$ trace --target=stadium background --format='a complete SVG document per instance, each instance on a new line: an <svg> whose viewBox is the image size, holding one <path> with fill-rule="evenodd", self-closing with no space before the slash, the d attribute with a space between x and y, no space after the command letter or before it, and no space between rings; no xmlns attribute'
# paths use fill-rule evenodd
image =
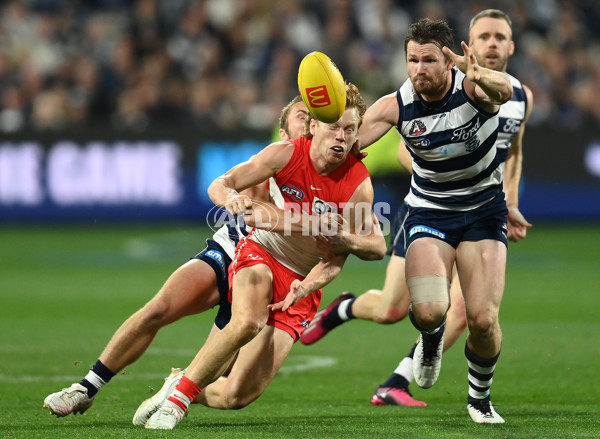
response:
<svg viewBox="0 0 600 439"><path fill-rule="evenodd" d="M416 398L428 401L426 410L369 405L373 389L391 372L416 337L409 320L388 327L359 321L344 326L313 347L296 344L280 373L258 402L236 412L192 408L190 416L169 435L175 438L396 438L598 438L600 357L594 354L600 328L597 272L600 243L599 127L600 4L592 0L471 1L227 0L140 0L24 0L0 2L0 373L0 438L148 438L149 432L131 427L131 417L142 400L159 388L170 367L188 365L213 324L214 311L182 320L161 330L147 353L115 378L85 415L54 419L42 407L43 397L84 377L115 329L155 293L172 271L200 249L211 232L205 225L205 185L216 175L270 141L280 108L296 93L296 68L304 53L318 49L332 56L348 79L360 85L369 101L396 88L405 77L402 50L404 34L410 22L423 15L448 18L459 40L465 38L470 15L485 7L501 7L513 16L517 49L509 70L534 89L536 104L525 138L525 171L521 209L535 225L524 241L510 245L501 318L504 338L501 364L494 377L494 403L507 422L492 429L472 423L465 411L466 373L462 339L445 355L441 378L432 390L411 387ZM395 203L407 193L408 177L395 163L396 138L391 134L387 144L371 148L367 163L375 177L377 197ZM324 303L332 301L342 290L360 292L383 285L387 260L366 263L351 257L343 274L325 288Z"/></svg>
<svg viewBox="0 0 600 439"><path fill-rule="evenodd" d="M409 24L419 17L447 18L457 35L456 42L467 38L468 19L485 7L500 7L512 16L516 52L509 62L509 71L533 89L535 104L524 140L525 157L521 208L530 221L576 220L593 221L600 219L600 35L600 3L586 0L560 1L455 1L263 0L121 0L67 1L32 0L3 2L0 6L0 223L51 221L203 220L210 205L205 189L213 178L270 142L280 109L297 93L296 76L299 61L312 50L325 51L336 63L347 80L357 83L370 105L377 97L395 90L406 77L402 42ZM391 132L385 144L371 147L366 161L375 179L377 200L392 202L392 209L408 190L409 179L396 162L397 135Z"/></svg>

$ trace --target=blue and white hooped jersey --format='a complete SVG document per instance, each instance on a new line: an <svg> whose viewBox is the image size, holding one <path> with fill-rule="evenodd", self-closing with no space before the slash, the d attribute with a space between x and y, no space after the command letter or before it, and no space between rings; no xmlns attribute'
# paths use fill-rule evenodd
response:
<svg viewBox="0 0 600 439"><path fill-rule="evenodd" d="M510 74L507 74L513 87L513 96L510 101L503 104L500 108L498 116L499 122L498 134L496 144L501 163L505 162L511 145L513 140L517 135L520 130L523 121L525 117L528 105L527 97L525 91L521 82Z"/></svg>
<svg viewBox="0 0 600 439"><path fill-rule="evenodd" d="M474 102L468 97L463 88L464 74L455 67L452 71L452 86L442 100L430 103L424 101L417 94L409 78L401 87L396 94L399 107L399 117L397 128L413 158L413 174L410 191L406 199L409 206L462 211L477 208L502 193L502 167L496 143L499 119L498 113L489 113L477 108Z"/></svg>
<svg viewBox="0 0 600 439"><path fill-rule="evenodd" d="M226 223L215 232L212 239L218 243L232 260L234 259L235 249L240 239L249 234L249 229L240 215L236 220Z"/></svg>

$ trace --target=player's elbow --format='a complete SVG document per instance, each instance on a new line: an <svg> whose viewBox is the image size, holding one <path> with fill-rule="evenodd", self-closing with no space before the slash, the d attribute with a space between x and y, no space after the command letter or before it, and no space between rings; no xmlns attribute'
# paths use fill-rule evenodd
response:
<svg viewBox="0 0 600 439"><path fill-rule="evenodd" d="M385 240L382 236L382 238L377 248L375 260L380 260L384 258L386 254L387 250L387 246Z"/></svg>
<svg viewBox="0 0 600 439"><path fill-rule="evenodd" d="M228 181L227 177L223 176L220 176L213 181L209 186L207 190L207 193L212 202L218 206L222 206L223 202L222 197L222 193L225 187L229 187L232 185Z"/></svg>
<svg viewBox="0 0 600 439"><path fill-rule="evenodd" d="M207 193L209 197L213 203L217 204L216 193L217 195L218 186L220 186L220 182L218 181L222 178L217 178L210 184L207 190Z"/></svg>

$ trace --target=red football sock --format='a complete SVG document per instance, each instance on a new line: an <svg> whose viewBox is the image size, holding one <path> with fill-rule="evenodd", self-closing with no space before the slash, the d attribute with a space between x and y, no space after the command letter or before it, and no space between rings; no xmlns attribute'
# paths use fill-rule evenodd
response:
<svg viewBox="0 0 600 439"><path fill-rule="evenodd" d="M201 393L202 389L195 384L195 383L185 376L183 376L180 381L172 395L168 397L168 401L169 401L178 406L183 410L186 411L190 403L194 400L197 395Z"/></svg>

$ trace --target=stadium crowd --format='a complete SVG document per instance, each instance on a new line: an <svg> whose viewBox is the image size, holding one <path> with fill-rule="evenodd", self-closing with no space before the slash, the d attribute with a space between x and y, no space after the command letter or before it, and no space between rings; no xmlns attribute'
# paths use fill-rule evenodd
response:
<svg viewBox="0 0 600 439"><path fill-rule="evenodd" d="M589 0L493 0L407 0L85 0L14 0L0 3L0 132L13 132L25 129L56 130L91 124L109 124L116 129L142 131L156 123L226 129L241 128L266 129L273 126L282 107L297 93L296 79L298 63L306 53L316 50L325 52L336 62L346 79L358 85L369 105L377 97L396 89L405 79L404 38L409 25L421 17L446 18L456 33L456 41L468 40L469 18L480 10L491 7L504 9L512 18L516 52L511 59L509 70L531 88L537 102L528 125L575 129L600 119L600 38L600 2Z"/></svg>

